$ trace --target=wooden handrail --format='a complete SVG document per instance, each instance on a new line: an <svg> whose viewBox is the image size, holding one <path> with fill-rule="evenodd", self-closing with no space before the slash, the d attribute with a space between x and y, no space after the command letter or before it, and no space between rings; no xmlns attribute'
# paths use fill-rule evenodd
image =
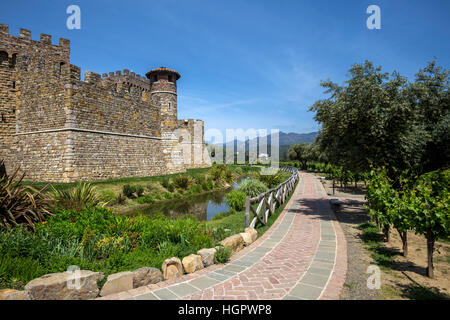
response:
<svg viewBox="0 0 450 320"><path fill-rule="evenodd" d="M245 223L246 227L254 228L258 222L266 226L269 217L275 212L275 209L283 204L294 189L296 183L299 178L297 169L293 167L280 167L281 170L292 173L291 177L277 186L253 198L247 197L245 207ZM256 203L259 202L256 209L253 208L252 204ZM250 211L253 215L253 218L250 222Z"/></svg>

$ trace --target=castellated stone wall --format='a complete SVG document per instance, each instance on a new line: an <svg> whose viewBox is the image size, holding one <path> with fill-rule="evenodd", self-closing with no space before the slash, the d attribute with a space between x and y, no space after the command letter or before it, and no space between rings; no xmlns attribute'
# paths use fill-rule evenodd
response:
<svg viewBox="0 0 450 320"><path fill-rule="evenodd" d="M0 25L0 159L4 159L8 172L19 165L27 174L27 180L59 182L153 175L181 172L190 167L204 167L210 165L209 156L203 153L198 162L183 161L188 158L182 153L186 144L198 153L206 150L203 138L203 121L177 120L176 82L162 74L155 82L126 70L100 75L89 71L84 73L84 81L80 81L80 68L70 64L70 40L60 39L59 45L53 45L50 36L41 34L40 41L31 40L31 32L21 29L19 38L9 34L7 25ZM199 138L180 142L178 126L188 130L201 130Z"/></svg>

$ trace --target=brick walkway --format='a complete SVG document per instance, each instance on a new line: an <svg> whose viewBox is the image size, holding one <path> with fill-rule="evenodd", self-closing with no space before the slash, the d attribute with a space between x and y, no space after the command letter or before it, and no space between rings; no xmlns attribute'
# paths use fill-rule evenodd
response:
<svg viewBox="0 0 450 320"><path fill-rule="evenodd" d="M222 265L214 265L197 272L178 278L100 298L102 300L115 299L150 300L161 299L202 300L293 299L338 299L345 281L347 264L346 244L343 232L330 207L329 199L322 185L315 176L305 173L300 173L300 182L285 209L271 228L253 244L232 256L229 263Z"/></svg>

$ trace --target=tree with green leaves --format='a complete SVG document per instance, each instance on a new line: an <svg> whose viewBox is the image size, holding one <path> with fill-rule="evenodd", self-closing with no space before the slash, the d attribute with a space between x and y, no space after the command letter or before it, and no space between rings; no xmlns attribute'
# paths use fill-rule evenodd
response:
<svg viewBox="0 0 450 320"><path fill-rule="evenodd" d="M301 164L301 169L306 171L307 167L307 163L309 159L310 155L309 152L309 148L308 144L304 143L299 143L294 145L293 145L289 148L288 155L290 160L295 160L300 162Z"/></svg>
<svg viewBox="0 0 450 320"><path fill-rule="evenodd" d="M422 175L416 183L415 191L411 196L410 207L413 211L412 220L415 232L425 236L427 240L427 274L430 278L434 278L433 254L436 240L440 238L447 238L450 234L450 195L449 191L450 181L450 170L438 170Z"/></svg>
<svg viewBox="0 0 450 320"><path fill-rule="evenodd" d="M406 168L415 167L420 163L424 142L417 137L421 134L419 129L412 130L418 115L417 106L413 103L414 99L407 80L395 72L391 74L381 72L381 67L375 68L371 62L367 61L363 64L354 64L349 71L350 79L345 82L344 87L330 81L320 83L331 96L327 99L316 102L309 110L316 112L315 119L322 124L322 128L319 134L321 147L332 163L343 166L355 172L368 171L371 163L376 167L386 166L389 170L388 175L393 177Z"/></svg>

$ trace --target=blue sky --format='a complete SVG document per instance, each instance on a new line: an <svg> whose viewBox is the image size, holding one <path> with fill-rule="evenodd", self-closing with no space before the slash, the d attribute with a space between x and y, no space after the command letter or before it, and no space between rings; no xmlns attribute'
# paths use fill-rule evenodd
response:
<svg viewBox="0 0 450 320"><path fill-rule="evenodd" d="M351 0L339 1L323 0L263 1L259 0L119 1L70 1L60 0L46 1L14 0L2 6L0 22L10 25L10 33L17 35L21 27L32 31L32 39L38 40L40 33L52 34L54 44L61 37L71 39L71 63L80 66L83 74L86 70L102 73L128 68L142 75L156 67L167 66L180 72L178 103L179 118L204 119L207 128L216 128L224 132L226 128L280 129L285 132L315 132L318 127L308 109L315 101L324 97L319 80L345 81L348 69L352 64L370 60L387 71L396 70L411 80L418 70L435 56L440 65L449 68L450 56L450 0L399 0L379 1ZM66 9L71 3L81 7L81 30L67 30L66 25ZM367 6L375 4L381 8L381 30L370 30L366 28Z"/></svg>

